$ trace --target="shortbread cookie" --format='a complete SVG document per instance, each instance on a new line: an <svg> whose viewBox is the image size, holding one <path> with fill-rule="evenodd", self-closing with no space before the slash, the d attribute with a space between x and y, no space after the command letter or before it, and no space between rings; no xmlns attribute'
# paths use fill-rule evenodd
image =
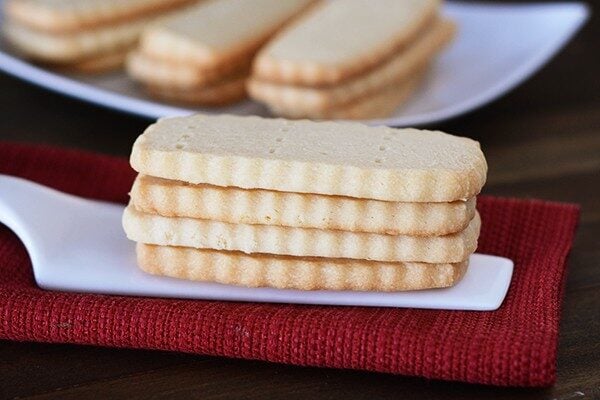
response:
<svg viewBox="0 0 600 400"><path fill-rule="evenodd" d="M458 262L465 260L476 250L480 227L480 219L478 213L463 231L443 236L424 236L392 235L331 230L286 227L271 225L234 224L208 220L180 217L168 217L140 212L130 204L123 214L123 227L129 239L138 242L149 244L235 251L297 256L306 256L387 261L405 261L435 263Z"/></svg>
<svg viewBox="0 0 600 400"><path fill-rule="evenodd" d="M304 194L254 189L243 189L232 187L222 187L203 184L195 185L143 175L139 175L136 179L130 193L132 203L136 209L145 213L158 214L167 217L185 217L205 219L236 224L259 224L331 230L339 230L397 235L401 234L422 236L443 235L464 230L475 214L476 198L448 203L413 203L391 202L312 194Z"/></svg>
<svg viewBox="0 0 600 400"><path fill-rule="evenodd" d="M377 93L362 97L347 104L322 110L304 111L292 108L288 108L276 104L268 105L271 112L276 115L288 118L333 119L341 119L370 120L380 118L386 118L393 114L414 92L422 79L422 73L419 73L416 77L397 85L393 85Z"/></svg>
<svg viewBox="0 0 600 400"><path fill-rule="evenodd" d="M309 13L285 29L258 54L254 68L254 75L259 79L299 85L329 85L339 83L368 70L413 42L419 33L436 15L440 2L436 0L347 0L324 2Z"/></svg>
<svg viewBox="0 0 600 400"><path fill-rule="evenodd" d="M437 21L413 43L392 58L364 74L357 76L350 80L331 87L316 88L295 86L274 83L253 78L249 83L248 87L250 96L280 110L292 110L296 115L311 117L315 115L327 115L327 110L334 108L339 108L343 105L385 89L392 85L398 85L408 81L421 71L441 49L450 41L454 34L455 28L454 24L448 21Z"/></svg>
<svg viewBox="0 0 600 400"><path fill-rule="evenodd" d="M187 89L175 88L171 88L166 86L150 85L145 86L148 93L154 97L171 101L196 105L215 106L220 106L230 104L238 101L246 97L246 76L242 75L204 87Z"/></svg>
<svg viewBox="0 0 600 400"><path fill-rule="evenodd" d="M109 71L120 68L124 64L127 54L127 50L123 50L105 54L100 56L74 63L61 66L62 70L66 72L70 72L90 74L95 74Z"/></svg>
<svg viewBox="0 0 600 400"><path fill-rule="evenodd" d="M80 30L123 21L130 21L141 17L166 11L182 5L191 3L195 0L5 0L5 12L7 18L34 29L57 33L75 32Z"/></svg>
<svg viewBox="0 0 600 400"><path fill-rule="evenodd" d="M55 63L75 63L112 53L129 48L135 44L142 30L151 20L141 19L135 21L64 35L51 34L30 29L22 25L8 21L3 24L5 36L10 42L27 56L43 61Z"/></svg>
<svg viewBox="0 0 600 400"><path fill-rule="evenodd" d="M154 25L142 34L140 49L143 53L151 56L185 64L190 64L205 68L216 68L240 59L248 58L283 25L310 5L315 0L214 0L191 7L175 16Z"/></svg>
<svg viewBox="0 0 600 400"><path fill-rule="evenodd" d="M415 290L453 286L460 281L467 269L468 262L431 264L423 263L386 263L370 261L342 259L302 258L259 254L249 255L239 252L233 252L149 245L139 243L136 248L138 264L141 269L148 273L190 280L205 281L252 287L270 287L284 289L315 290L399 291Z"/></svg>
<svg viewBox="0 0 600 400"><path fill-rule="evenodd" d="M220 186L233 186L249 189L255 188L281 191L345 196L390 201L417 202L449 202L468 199L478 194L486 179L487 165L478 143L470 139L449 135L441 132L411 129L397 129L385 127L369 127L360 123L296 121L255 117L193 115L185 117L165 118L150 126L134 143L130 162L135 170L147 175L199 184L204 183Z"/></svg>
<svg viewBox="0 0 600 400"><path fill-rule="evenodd" d="M194 65L167 61L163 59L152 57L137 51L130 53L127 59L127 72L135 79L156 86L186 89L194 89L210 85L222 80L227 76L233 74L246 74L250 67L251 59L243 60L240 62L225 65L221 68L214 69L201 69Z"/></svg>

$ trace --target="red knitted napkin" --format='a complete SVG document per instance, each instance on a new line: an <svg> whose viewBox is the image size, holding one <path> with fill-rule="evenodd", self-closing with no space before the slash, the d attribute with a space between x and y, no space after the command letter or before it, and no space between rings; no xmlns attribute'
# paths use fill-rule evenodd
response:
<svg viewBox="0 0 600 400"><path fill-rule="evenodd" d="M482 196L477 204L484 224L478 251L508 257L516 262L513 280L504 304L495 312L476 312L381 308L320 306L142 298L44 291L36 287L27 253L17 237L0 225L0 337L13 340L70 343L167 350L272 361L292 364L356 369L507 386L546 386L554 383L560 307L565 271L565 260L570 249L579 212L577 206L534 200L502 199ZM126 160L62 149L0 143L0 172L23 177L76 195L104 200L125 202L134 174Z"/></svg>

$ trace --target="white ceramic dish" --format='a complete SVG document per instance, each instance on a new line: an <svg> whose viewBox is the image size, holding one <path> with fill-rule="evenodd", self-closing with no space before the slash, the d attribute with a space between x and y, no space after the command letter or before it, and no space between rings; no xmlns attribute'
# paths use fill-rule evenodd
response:
<svg viewBox="0 0 600 400"><path fill-rule="evenodd" d="M505 297L509 287L513 270L513 262L505 258L479 254L472 255L466 276L453 288L394 293L337 291L304 291L238 287L212 283L194 282L150 275L139 270L136 265L134 244L126 238L121 225L123 206L79 198L18 178L0 174L0 222L12 229L24 243L32 261L35 280L44 289L125 295L263 302L359 306L373 306L486 311L498 309Z"/></svg>
<svg viewBox="0 0 600 400"><path fill-rule="evenodd" d="M432 123L460 115L482 106L501 96L521 83L543 66L573 35L585 21L590 13L583 3L519 4L488 4L449 2L444 7L443 14L455 20L460 28L455 41L434 64L424 83L415 95L389 119L367 121L371 124L383 124L391 126L413 126ZM87 101L120 110L152 118L200 112L269 115L264 107L250 101L245 101L231 107L204 109L190 109L167 104L149 98L121 72L95 76L64 75L55 71L47 70L23 60L4 42L0 40L0 70L52 90Z"/></svg>

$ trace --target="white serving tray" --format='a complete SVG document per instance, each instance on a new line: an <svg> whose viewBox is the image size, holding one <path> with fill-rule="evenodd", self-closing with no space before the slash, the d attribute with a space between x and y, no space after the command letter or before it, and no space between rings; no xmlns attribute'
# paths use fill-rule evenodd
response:
<svg viewBox="0 0 600 400"><path fill-rule="evenodd" d="M517 4L488 4L449 2L444 6L443 14L457 22L459 29L457 38L436 61L428 74L424 83L413 97L389 119L365 121L373 125L413 126L433 123L466 113L494 100L523 82L550 60L584 23L590 13L584 3ZM64 94L104 106L154 119L159 117L189 114L195 112L269 115L265 108L251 101L245 101L231 107L213 108L185 108L154 100L147 96L122 72L117 72L95 76L64 74L37 66L21 59L4 41L0 40L0 69L19 78Z"/></svg>
<svg viewBox="0 0 600 400"><path fill-rule="evenodd" d="M24 243L31 258L36 282L43 289L108 294L195 299L356 306L370 306L484 311L498 309L507 294L513 270L513 262L505 258L480 254L472 255L467 273L459 283L451 288L404 292L304 291L241 287L211 283L187 281L147 274L136 267L134 243L127 239L121 226L121 217L125 206L79 198L15 177L0 174L0 222L12 229Z"/></svg>

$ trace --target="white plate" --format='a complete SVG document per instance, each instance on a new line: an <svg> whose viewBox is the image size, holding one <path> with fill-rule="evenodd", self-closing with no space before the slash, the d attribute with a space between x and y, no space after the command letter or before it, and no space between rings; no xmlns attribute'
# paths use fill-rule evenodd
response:
<svg viewBox="0 0 600 400"><path fill-rule="evenodd" d="M142 296L262 302L358 306L402 307L482 311L498 309L504 299L509 287L513 270L513 262L507 258L478 254L472 255L467 273L459 283L451 288L403 292L306 291L240 287L211 283L186 281L146 274L136 267L134 243L127 239L120 224L124 206L78 198L19 178L0 175L0 221L12 229L24 243L31 258L36 282L42 288L54 290Z"/></svg>
<svg viewBox="0 0 600 400"><path fill-rule="evenodd" d="M432 123L460 115L477 108L499 97L523 82L546 63L573 35L589 16L589 9L582 3L527 4L486 4L451 2L445 5L443 13L457 22L459 29L458 37L437 60L419 91L389 119L367 121L372 124L383 124L393 126L412 126ZM245 101L231 107L204 109L182 108L150 99L129 80L122 71L99 76L65 75L33 65L17 57L5 42L0 41L0 68L8 73L44 87L87 101L120 110L153 118L199 112L269 115L263 107L251 101Z"/></svg>

